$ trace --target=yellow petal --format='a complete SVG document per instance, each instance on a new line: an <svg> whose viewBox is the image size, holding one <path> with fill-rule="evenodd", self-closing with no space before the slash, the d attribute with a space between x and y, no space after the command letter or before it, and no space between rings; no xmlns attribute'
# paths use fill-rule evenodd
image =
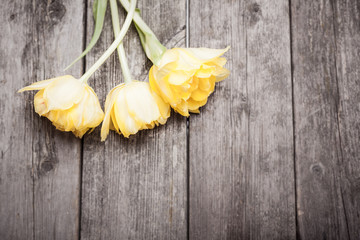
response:
<svg viewBox="0 0 360 240"><path fill-rule="evenodd" d="M174 94L173 94L172 90L169 85L168 81L168 77L157 78L156 74L157 72L157 68L158 67L154 66L150 69L149 76L149 81L151 86L154 91L158 91L157 90L161 93L159 95L166 101L164 102L172 103L176 103L178 100Z"/></svg>
<svg viewBox="0 0 360 240"><path fill-rule="evenodd" d="M152 94L157 104L160 113L162 117L162 118L160 123L163 124L165 123L161 123L165 120L166 123L166 119L170 116L170 106L169 104L164 102L162 98L158 96L155 92L152 92Z"/></svg>
<svg viewBox="0 0 360 240"><path fill-rule="evenodd" d="M207 97L205 100L201 101L195 101L195 100L191 98L187 101L188 105L189 111L196 113L199 113L198 109L206 104L207 100Z"/></svg>
<svg viewBox="0 0 360 240"><path fill-rule="evenodd" d="M190 87L188 91L191 93L193 91L198 88L199 80L197 76L193 76L191 80L189 81L190 85Z"/></svg>
<svg viewBox="0 0 360 240"><path fill-rule="evenodd" d="M46 80L39 81L34 83L19 90L18 92L20 92L32 90L40 90L44 88L49 85L49 84L55 80L60 79L66 78L68 77L72 77L69 75L65 75L67 76L63 76Z"/></svg>
<svg viewBox="0 0 360 240"><path fill-rule="evenodd" d="M149 124L153 121L160 117L160 113L157 104L151 93L151 91L148 83L142 82L133 82L126 86L125 92L125 96L127 107L129 112L135 120L141 124Z"/></svg>
<svg viewBox="0 0 360 240"><path fill-rule="evenodd" d="M203 91L208 92L209 95L213 92L215 88L215 84L216 78L213 76L209 77L211 78L199 78L199 89L201 89Z"/></svg>
<svg viewBox="0 0 360 240"><path fill-rule="evenodd" d="M183 84L187 81L193 76L195 72L193 71L187 71L189 72L183 71L174 71L170 73L168 79L169 83L175 85L179 85Z"/></svg>
<svg viewBox="0 0 360 240"><path fill-rule="evenodd" d="M43 97L44 90L42 89L36 94L34 98L34 102L35 112L42 116L48 112L46 103Z"/></svg>
<svg viewBox="0 0 360 240"><path fill-rule="evenodd" d="M54 110L52 111L51 111L47 114L46 115L49 120L52 121L53 125L58 129L62 131L68 131L75 130L75 129L72 122L68 117L69 116L67 111L59 110Z"/></svg>
<svg viewBox="0 0 360 240"><path fill-rule="evenodd" d="M85 106L82 107L83 111L83 123L84 127L94 128L95 127L99 125L103 119L104 115L104 113L102 110L97 96L93 89L90 86L86 85L86 90L88 93L88 99Z"/></svg>
<svg viewBox="0 0 360 240"><path fill-rule="evenodd" d="M210 91L211 86L210 79L208 78L200 78L199 84L199 88L204 91Z"/></svg>
<svg viewBox="0 0 360 240"><path fill-rule="evenodd" d="M175 105L171 105L175 111L182 115L188 117L186 116L190 116L189 115L187 104L184 100L181 100L180 103L179 103Z"/></svg>
<svg viewBox="0 0 360 240"><path fill-rule="evenodd" d="M121 132L124 136L125 137L129 137L130 134L133 134L137 133L141 126L130 116L126 102L126 98L124 93L124 89L122 89L119 93L117 98L114 104L114 110L116 121L119 127Z"/></svg>
<svg viewBox="0 0 360 240"><path fill-rule="evenodd" d="M161 95L161 92L157 84L157 83L154 78L153 71L154 66L150 68L149 75L149 83L152 90L159 95Z"/></svg>
<svg viewBox="0 0 360 240"><path fill-rule="evenodd" d="M204 91L200 89L196 89L196 90L192 92L191 97L193 99L196 101L202 101L206 99L208 98L206 97L208 97L210 93L208 91Z"/></svg>
<svg viewBox="0 0 360 240"><path fill-rule="evenodd" d="M206 65L215 66L223 67L226 63L227 62L226 58L222 57L219 57L214 59L210 62L206 62Z"/></svg>
<svg viewBox="0 0 360 240"><path fill-rule="evenodd" d="M92 111L92 107L90 106L88 106L89 98L89 92L85 91L84 92L83 97L80 102L69 109L68 108L69 121L72 121L74 125L74 128L77 129L81 128L84 124L84 120L85 122L86 120L84 116L84 113L91 111Z"/></svg>
<svg viewBox="0 0 360 240"><path fill-rule="evenodd" d="M56 122L60 115L60 111L58 110L55 110L51 111L45 114L45 115L50 121L55 122Z"/></svg>
<svg viewBox="0 0 360 240"><path fill-rule="evenodd" d="M206 68L201 67L196 73L196 76L200 78L209 78L213 73L215 69L215 68L212 67Z"/></svg>
<svg viewBox="0 0 360 240"><path fill-rule="evenodd" d="M87 129L80 129L82 130L77 130L73 131L73 133L76 137L81 138L82 138L84 134L89 130Z"/></svg>
<svg viewBox="0 0 360 240"><path fill-rule="evenodd" d="M109 132L111 113L111 112L120 90L123 88L124 84L122 84L112 89L108 95L107 94L105 105L105 114L104 119L102 124L101 133L101 141L105 141L106 138Z"/></svg>
<svg viewBox="0 0 360 240"><path fill-rule="evenodd" d="M114 130L119 134L121 134L119 125L118 124L116 120L115 111L114 107L113 109L112 107L111 114L110 128L111 130L111 125L112 125L114 129L112 130Z"/></svg>
<svg viewBox="0 0 360 240"><path fill-rule="evenodd" d="M104 114L100 106L98 99L96 95L93 91L91 87L87 86L82 99L79 104L75 105L69 109L63 112L67 111L68 119L67 121L73 123L73 126L79 134L87 132L90 128L94 128L98 126L101 122L103 120Z"/></svg>
<svg viewBox="0 0 360 240"><path fill-rule="evenodd" d="M201 67L201 64L204 63L190 52L189 53L188 48L177 48L178 53L179 57L174 68L172 69L179 70L189 71L193 70L195 71Z"/></svg>
<svg viewBox="0 0 360 240"><path fill-rule="evenodd" d="M46 99L47 103L48 110L63 110L68 109L75 104L79 103L82 98L85 89L85 85L73 77L58 79L53 81L45 88L44 95L44 99Z"/></svg>
<svg viewBox="0 0 360 240"><path fill-rule="evenodd" d="M213 72L213 76L217 77L216 78L216 82L222 81L223 80L229 76L230 72L228 69L222 68L218 67L220 68L215 68L217 69Z"/></svg>
<svg viewBox="0 0 360 240"><path fill-rule="evenodd" d="M176 48L166 50L162 57L158 65L158 66L160 69L164 67L166 65L170 63L174 62L178 60L179 56L178 52Z"/></svg>
<svg viewBox="0 0 360 240"><path fill-rule="evenodd" d="M103 119L104 115L96 95L92 88L85 83L85 90L82 98L80 102L69 109L65 110L58 110L62 113L66 115L66 125L64 125L65 131L72 131L77 137L81 138L89 129L93 129L99 125Z"/></svg>
<svg viewBox="0 0 360 240"><path fill-rule="evenodd" d="M115 128L114 123L112 120L110 120L109 129L117 132L120 134L122 134L118 131L119 130ZM111 112L113 112L112 110ZM111 115L112 117L112 114Z"/></svg>
<svg viewBox="0 0 360 240"><path fill-rule="evenodd" d="M198 59L203 62L207 62L212 60L222 55L227 51L228 51L230 47L228 47L224 49L220 49L202 48L186 48L185 50Z"/></svg>
<svg viewBox="0 0 360 240"><path fill-rule="evenodd" d="M60 110L60 113L59 118L57 122L63 126L65 130L63 131L75 131L76 129L73 120L70 115L69 112L69 110L65 110L65 111Z"/></svg>
<svg viewBox="0 0 360 240"><path fill-rule="evenodd" d="M194 113L198 113L196 114L200 113L199 109L191 110L189 108L189 112Z"/></svg>

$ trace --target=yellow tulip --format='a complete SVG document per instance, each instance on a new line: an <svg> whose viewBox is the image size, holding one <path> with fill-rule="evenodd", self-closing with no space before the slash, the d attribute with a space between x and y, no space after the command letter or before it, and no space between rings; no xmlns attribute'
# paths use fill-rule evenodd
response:
<svg viewBox="0 0 360 240"><path fill-rule="evenodd" d="M131 82L119 85L112 89L106 98L105 107L105 115L101 131L101 140L104 141L109 133L109 129L114 130L128 138L132 134L136 134L139 130L146 129L151 129L160 124L165 124L170 114L170 106L161 99L156 93L151 90L149 84L146 82L132 81Z"/></svg>
<svg viewBox="0 0 360 240"><path fill-rule="evenodd" d="M35 111L41 116L47 117L53 124L56 128L62 131L69 131L73 132L75 136L81 138L90 128L94 128L100 124L103 119L104 114L100 106L99 101L93 89L88 84L80 82L80 81L69 75L68 75L41 81L32 84L19 90L19 92L34 90L40 90L34 97L34 103Z"/></svg>
<svg viewBox="0 0 360 240"><path fill-rule="evenodd" d="M152 89L168 103L169 103L174 110L184 116L189 116L189 112L199 113L199 107L205 105L210 94L214 91L215 83L224 79L229 75L229 71L222 67L226 64L226 59L220 56L224 54L230 47L223 49L193 48L175 48L165 51L158 63L151 68L149 75L149 81Z"/></svg>

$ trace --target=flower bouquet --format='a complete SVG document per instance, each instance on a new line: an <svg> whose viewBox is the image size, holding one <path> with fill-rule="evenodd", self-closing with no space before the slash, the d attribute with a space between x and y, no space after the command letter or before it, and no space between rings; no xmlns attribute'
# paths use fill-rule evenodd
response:
<svg viewBox="0 0 360 240"><path fill-rule="evenodd" d="M127 12L127 16L120 30L117 0L109 0L114 34L115 38L113 42L98 60L78 79L69 75L36 82L18 91L39 90L34 98L35 111L41 116L47 117L58 130L65 131L72 131L76 137L82 138L85 133L101 124L101 140L105 141L110 129L126 137L132 135L143 129L151 129L160 124L165 124L170 115L171 109L184 116L188 117L190 113L199 113L199 108L205 105L210 94L214 91L215 83L223 80L229 75L229 71L223 67L227 60L221 56L230 48L220 49L198 48L176 48L168 49L162 45L154 33L140 16L140 11L136 7L136 0L118 0ZM109 57L116 49L118 54L124 81L115 87L108 93L105 103L105 111L103 111L95 92L88 84L88 80L92 75ZM134 80L129 69L122 42L132 22L134 23L145 54L153 64L149 72L149 82L143 82ZM87 48L67 69L87 54L96 43L101 33L107 6L107 0L95 0L93 8L95 23L94 34Z"/></svg>

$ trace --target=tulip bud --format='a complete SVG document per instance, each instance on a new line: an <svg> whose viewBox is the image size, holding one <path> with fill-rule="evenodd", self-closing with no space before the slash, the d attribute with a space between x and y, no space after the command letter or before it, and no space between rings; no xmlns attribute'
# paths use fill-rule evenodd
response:
<svg viewBox="0 0 360 240"><path fill-rule="evenodd" d="M104 116L97 97L93 89L88 85L79 81L70 75L67 75L56 78L37 82L30 85L19 90L19 92L34 90L41 90L34 96L34 103L35 111L41 116L47 117L53 124L56 128L62 131L72 131L77 137L81 138L89 129L94 128L100 124Z"/></svg>
<svg viewBox="0 0 360 240"><path fill-rule="evenodd" d="M111 90L107 97L105 105L105 116L101 131L101 138L103 142L106 138L110 129L114 130L128 138L132 134L136 134L139 130L146 129L151 129L160 124L165 124L170 114L170 106L166 103L154 92L150 88L149 84L146 82L133 81L127 84L121 84Z"/></svg>
<svg viewBox="0 0 360 240"><path fill-rule="evenodd" d="M169 103L174 110L184 116L189 116L189 112L199 113L199 107L205 105L210 94L214 91L215 83L224 79L229 75L229 71L222 67L226 64L226 59L221 57L230 47L223 49L193 48L174 48L166 51L163 55L159 63L151 68L149 75L149 81L152 89L168 103Z"/></svg>

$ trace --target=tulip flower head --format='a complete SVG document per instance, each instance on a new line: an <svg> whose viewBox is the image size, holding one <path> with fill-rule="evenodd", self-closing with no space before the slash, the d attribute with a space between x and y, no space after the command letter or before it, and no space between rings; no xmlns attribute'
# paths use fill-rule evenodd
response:
<svg viewBox="0 0 360 240"><path fill-rule="evenodd" d="M114 130L128 138L132 134L136 134L139 130L146 129L151 129L160 124L165 124L170 114L170 106L166 103L154 92L150 88L149 83L136 81L132 80L131 74L127 62L122 42L118 47L118 51L119 59L125 83L119 85L112 89L106 98L105 107L105 115L101 131L101 140L104 141L109 133L109 129ZM116 0L110 0L110 5L114 32L116 38L120 33L118 10Z"/></svg>
<svg viewBox="0 0 360 240"><path fill-rule="evenodd" d="M82 82L69 75L59 77L34 83L19 90L19 92L34 90L40 90L34 97L34 103L35 111L41 116L47 117L53 124L56 128L62 131L69 131L73 132L75 136L81 138L89 129L94 128L100 124L103 119L104 114L101 108L97 97L93 89L87 84Z"/></svg>
<svg viewBox="0 0 360 240"><path fill-rule="evenodd" d="M165 52L157 65L154 64L149 73L149 79L152 89L166 101L177 112L184 116L189 116L189 112L199 113L199 107L205 105L210 94L214 91L215 83L224 79L229 75L229 71L222 67L226 64L226 59L220 56L226 52L229 48L221 49L195 48L173 48Z"/></svg>
<svg viewBox="0 0 360 240"><path fill-rule="evenodd" d="M105 115L101 131L101 138L103 142L109 133L109 129L114 130L128 138L132 134L136 134L139 130L146 129L151 129L160 124L165 124L170 114L170 106L166 103L154 92L150 88L149 83L136 81L132 81L129 83L121 84L112 89L106 98L105 107Z"/></svg>

